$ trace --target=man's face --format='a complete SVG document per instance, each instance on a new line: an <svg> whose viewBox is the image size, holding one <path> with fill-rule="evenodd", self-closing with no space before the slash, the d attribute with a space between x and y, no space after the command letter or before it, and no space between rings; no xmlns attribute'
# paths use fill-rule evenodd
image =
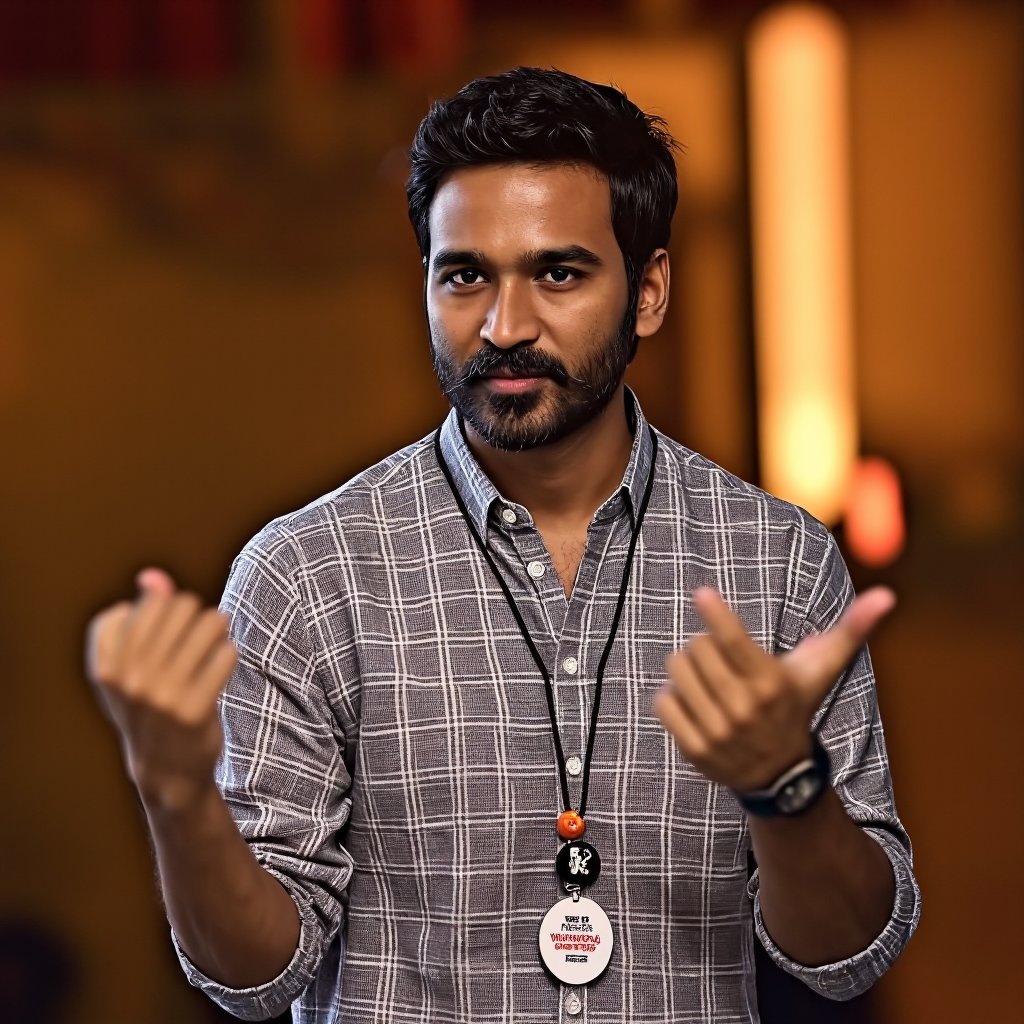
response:
<svg viewBox="0 0 1024 1024"><path fill-rule="evenodd" d="M595 170L564 165L536 166L512 164L458 170L443 180L430 209L431 252L426 272L426 301L435 370L444 392L474 432L493 447L514 452L559 440L600 414L618 388L633 350L633 310L627 310L627 282L623 258L612 229L609 185Z"/></svg>

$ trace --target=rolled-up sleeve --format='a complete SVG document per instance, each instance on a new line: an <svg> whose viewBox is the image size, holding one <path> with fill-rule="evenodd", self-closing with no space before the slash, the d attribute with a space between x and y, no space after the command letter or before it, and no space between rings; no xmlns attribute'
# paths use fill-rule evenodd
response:
<svg viewBox="0 0 1024 1024"><path fill-rule="evenodd" d="M350 812L350 777L345 760L345 738L328 700L312 635L304 618L302 566L294 544L272 524L249 543L234 562L220 607L231 616L231 634L240 658L220 703L226 743L217 771L217 781L237 825L261 865L281 883L296 904L301 924L298 946L290 962L278 976L252 988L234 989L210 979L189 960L176 936L171 936L188 980L229 1012L246 1020L260 1020L279 1015L314 981L328 956L341 963L337 940L342 926L346 890L352 874L352 861L339 838Z"/></svg>
<svg viewBox="0 0 1024 1024"><path fill-rule="evenodd" d="M776 964L827 998L844 1001L864 992L895 962L917 927L920 915L920 892L914 876L911 842L895 811L892 785L871 661L867 649L863 648L827 697L812 723L831 758L832 784L851 819L882 847L892 866L895 882L894 904L887 924L866 949L841 961L809 968L790 959L777 947L766 930L761 912L756 871L748 883L748 893L754 901L754 926L759 941ZM821 569L816 576L800 629L801 636L822 632L831 627L854 597L848 573L832 537L828 534Z"/></svg>

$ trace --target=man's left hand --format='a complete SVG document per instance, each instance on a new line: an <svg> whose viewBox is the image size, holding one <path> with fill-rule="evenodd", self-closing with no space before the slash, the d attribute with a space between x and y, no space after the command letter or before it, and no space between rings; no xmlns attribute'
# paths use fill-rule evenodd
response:
<svg viewBox="0 0 1024 1024"><path fill-rule="evenodd" d="M740 621L713 589L703 587L693 593L693 603L709 631L692 639L685 650L670 654L666 661L670 681L655 696L654 711L689 760L705 777L742 793L770 786L780 775L811 754L810 723L817 708L873 630L895 605L895 594L885 587L875 587L858 596L829 631L803 639L792 651L780 656L769 655L754 642Z"/></svg>

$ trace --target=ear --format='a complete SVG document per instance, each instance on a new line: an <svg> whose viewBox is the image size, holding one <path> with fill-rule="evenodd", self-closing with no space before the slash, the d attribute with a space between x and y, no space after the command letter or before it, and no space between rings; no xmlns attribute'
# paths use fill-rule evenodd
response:
<svg viewBox="0 0 1024 1024"><path fill-rule="evenodd" d="M667 311L670 281L669 253L664 249L656 249L649 260L639 284L635 334L639 337L650 337L661 327Z"/></svg>

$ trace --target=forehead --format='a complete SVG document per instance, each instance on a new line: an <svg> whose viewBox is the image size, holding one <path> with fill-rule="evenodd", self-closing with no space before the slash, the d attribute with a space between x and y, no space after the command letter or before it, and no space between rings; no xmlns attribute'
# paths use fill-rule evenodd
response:
<svg viewBox="0 0 1024 1024"><path fill-rule="evenodd" d="M610 189L606 178L592 167L563 164L548 165L502 164L458 169L443 178L431 205L429 221L432 250L439 247L475 249L486 252L506 248L519 250L577 244L598 249L617 248L612 226Z"/></svg>

